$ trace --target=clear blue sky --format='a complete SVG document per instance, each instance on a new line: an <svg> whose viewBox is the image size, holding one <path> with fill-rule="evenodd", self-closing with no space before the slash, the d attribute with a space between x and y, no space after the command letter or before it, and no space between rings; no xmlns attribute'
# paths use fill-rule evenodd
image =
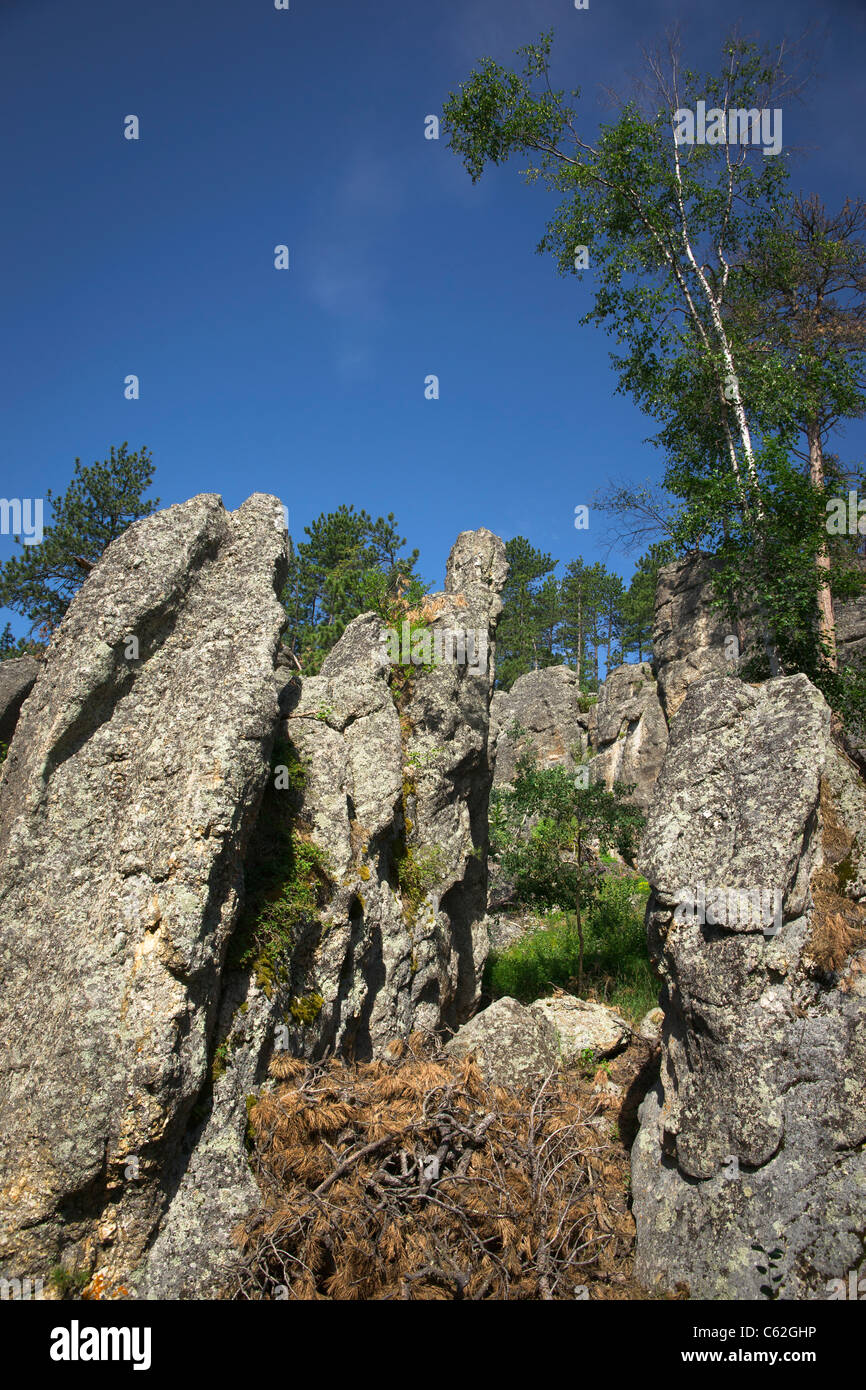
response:
<svg viewBox="0 0 866 1390"><path fill-rule="evenodd" d="M608 542L599 513L587 533L574 531L573 512L607 477L659 475L661 459L645 440L653 425L615 390L604 333L577 325L590 293L533 251L555 204L542 188L525 186L515 165L487 174L475 187L447 144L423 139L424 124L484 54L510 63L515 49L551 26L556 30L554 85L580 88L591 124L605 114L602 84L623 88L640 66L640 51L680 19L690 65L711 70L737 8L704 0L592 0L586 12L566 0L376 0L294 0L286 13L267 0L0 0L0 96L2 140L2 496L37 496L66 487L76 455L88 464L124 440L154 451L157 494L165 504L213 490L233 509L253 490L277 493L290 510L292 532L345 500L377 514L393 510L428 579L440 586L448 551L458 531L484 524L505 537L521 532L560 560L605 558ZM805 147L794 168L794 187L818 191L831 206L864 188L866 4L861 0L753 0L743 6L744 30L771 41L819 20L827 32L813 43L819 72L803 103L785 108L785 144ZM858 423L840 443L844 458L863 458L866 432ZM291 270L274 270L273 247L290 246ZM123 139L123 117L140 117L141 139ZM141 400L124 400L126 374L140 377ZM440 400L423 398L427 373L440 377ZM613 554L608 563L629 574L633 560ZM14 551L11 539L0 536L0 560Z"/></svg>

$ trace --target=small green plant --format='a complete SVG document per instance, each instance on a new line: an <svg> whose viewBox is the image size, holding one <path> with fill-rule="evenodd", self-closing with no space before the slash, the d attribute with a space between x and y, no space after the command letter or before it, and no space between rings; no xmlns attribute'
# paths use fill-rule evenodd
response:
<svg viewBox="0 0 866 1390"><path fill-rule="evenodd" d="M783 1249L777 1246L768 1251L759 1243L753 1243L751 1247L766 1263L756 1263L756 1268L759 1273L766 1276L767 1282L760 1286L760 1291L768 1300L775 1301L779 1299L782 1274L779 1264L784 1254Z"/></svg>
<svg viewBox="0 0 866 1390"><path fill-rule="evenodd" d="M432 747L423 753L416 751L409 752L406 758L407 764L413 767L421 769L430 766L445 749L438 747Z"/></svg>
<svg viewBox="0 0 866 1390"><path fill-rule="evenodd" d="M645 817L626 799L634 788L617 783L610 791L595 783L585 786L562 766L538 769L536 751L531 747L518 756L513 786L495 791L491 799L490 831L493 850L506 875L513 881L518 901L545 909L573 903L578 946L578 992L582 992L584 967L584 915L599 893L599 876L588 846L595 841L603 853L614 847L628 860Z"/></svg>
<svg viewBox="0 0 866 1390"><path fill-rule="evenodd" d="M445 865L443 852L439 846L431 847L408 847L396 863L398 881L406 905L408 918L412 921L421 903L426 895L443 876Z"/></svg>
<svg viewBox="0 0 866 1390"><path fill-rule="evenodd" d="M294 1020L304 1026L309 1026L315 1022L324 1004L324 998L319 993L311 993L301 997L293 996L289 1006L289 1011Z"/></svg>
<svg viewBox="0 0 866 1390"><path fill-rule="evenodd" d="M211 1068L211 1080L215 1084L226 1071L229 1055L230 1045L227 1037L216 1047Z"/></svg>
<svg viewBox="0 0 866 1390"><path fill-rule="evenodd" d="M61 1265L57 1265L51 1269L49 1277L50 1282L60 1300L72 1300L79 1299L84 1289L90 1281L91 1275L85 1270L70 1271Z"/></svg>
<svg viewBox="0 0 866 1390"><path fill-rule="evenodd" d="M229 965L236 969L254 968L257 983L270 997L276 978L285 972L286 959L293 945L296 927L303 922L315 920L331 896L332 888L330 864L326 852L295 829L291 829L282 856L258 867L258 879L230 944Z"/></svg>
<svg viewBox="0 0 866 1390"><path fill-rule="evenodd" d="M585 923L584 980L599 1000L611 1006L631 1021L636 1021L657 1004L658 988L649 959L644 926L644 912L648 889L645 881L631 874L608 872L603 877ZM539 924L502 952L490 952L485 972L485 989L495 998L508 995L526 1004L549 994L553 987L574 991L578 974L579 947L574 914L556 910L539 919Z"/></svg>

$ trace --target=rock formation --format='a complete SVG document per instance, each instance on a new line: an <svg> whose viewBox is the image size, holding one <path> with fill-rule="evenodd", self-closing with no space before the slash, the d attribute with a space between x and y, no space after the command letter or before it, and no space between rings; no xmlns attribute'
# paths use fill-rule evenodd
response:
<svg viewBox="0 0 866 1390"><path fill-rule="evenodd" d="M712 565L704 555L666 565L659 571L655 600L653 630L653 667L657 678L659 698L669 725L681 705L690 684L709 675L737 674L726 653L725 640L731 633L731 626L726 618L712 607Z"/></svg>
<svg viewBox="0 0 866 1390"><path fill-rule="evenodd" d="M654 1289L684 1283L698 1298L820 1298L862 1260L866 1212L866 880L866 786L830 739L830 709L805 676L799 675L754 686L714 676L691 685L671 727L671 737L639 859L653 889L647 916L651 953L662 976L663 1044L660 1082L644 1101L632 1159L638 1278Z"/></svg>
<svg viewBox="0 0 866 1390"><path fill-rule="evenodd" d="M623 664L611 672L600 688L598 701L591 711L590 736L595 755L590 766L591 780L601 782L610 790L615 782L635 786L631 798L644 810L649 806L668 743L668 728L659 698L657 684L649 663Z"/></svg>
<svg viewBox="0 0 866 1390"><path fill-rule="evenodd" d="M243 858L266 776L276 713L273 661L284 616L277 599L285 567L286 534L278 501L258 494L230 515L216 496L203 495L136 523L111 545L84 584L55 635L12 740L0 788L0 1264L7 1276L45 1274L57 1263L84 1273L100 1269L109 1283L123 1280L147 1245L165 1201L164 1180L206 1076L223 960L238 908Z"/></svg>
<svg viewBox="0 0 866 1390"><path fill-rule="evenodd" d="M430 667L396 667L389 663L384 623L372 614L354 620L317 675L294 683L291 707L278 735L302 770L303 786L296 820L297 830L323 852L331 895L312 938L296 948L292 967L296 995L323 999L317 1018L295 1030L293 1049L317 1055L327 1046L365 1058L414 1027L435 1028L464 1021L476 1007L487 944L482 922L485 910L487 809L490 780L487 744L495 630L506 571L503 543L488 531L462 533L449 558L444 592L426 600L433 634L460 631L474 633L478 662L444 660Z"/></svg>
<svg viewBox="0 0 866 1390"><path fill-rule="evenodd" d="M0 744L8 745L11 741L23 702L32 689L40 669L38 661L30 655L19 658L11 658L0 662Z"/></svg>
<svg viewBox="0 0 866 1390"><path fill-rule="evenodd" d="M191 1138L170 1184L177 1190L138 1282L146 1297L203 1297L230 1282L234 1258L226 1235L255 1205L257 1194L244 1152L248 1100L262 1079L274 1047L315 1058L330 1049L362 1060L413 1029L458 1026L477 1004L488 941L486 931L487 737L495 629L506 570L503 542L486 530L461 533L449 557L445 590L424 603L432 634L473 634L460 659L422 667L390 665L386 627L371 613L351 623L314 678L289 677L289 667L279 667L281 721L278 725L272 772L247 860L250 900L231 946L214 1052L217 1062L207 1118ZM460 642L442 643L446 655L461 656ZM266 891L260 902L254 888L260 878Z"/></svg>
<svg viewBox="0 0 866 1390"><path fill-rule="evenodd" d="M111 546L86 581L54 638L13 740L0 784L2 978L0 982L0 1264L6 1277L44 1274L54 1265L140 1297L202 1297L229 1287L234 1262L229 1232L254 1206L257 1194L244 1149L247 1111L275 1047L315 1056L330 1048L363 1058L414 1028L458 1026L476 1007L486 949L487 736L495 628L507 569L502 541L485 531L462 533L451 552L444 593L425 599L423 616L439 660L396 666L382 622L370 613L352 623L315 678L288 680L278 652L287 535L277 499L255 496L230 515L216 496L203 496L140 521Z"/></svg>
<svg viewBox="0 0 866 1390"><path fill-rule="evenodd" d="M494 786L509 783L514 775L520 740L515 739L511 731L516 723L527 732L531 746L536 750L540 767L562 764L571 769L580 763L588 748L589 707L580 710L580 692L577 673L568 666L551 666L520 675L509 691L497 691L493 697L490 716L490 754L494 769Z"/></svg>
<svg viewBox="0 0 866 1390"><path fill-rule="evenodd" d="M488 1084L510 1089L538 1083L560 1066L557 1032L549 1020L511 997L501 997L466 1024L446 1046L446 1054L455 1057L474 1056L484 1079Z"/></svg>

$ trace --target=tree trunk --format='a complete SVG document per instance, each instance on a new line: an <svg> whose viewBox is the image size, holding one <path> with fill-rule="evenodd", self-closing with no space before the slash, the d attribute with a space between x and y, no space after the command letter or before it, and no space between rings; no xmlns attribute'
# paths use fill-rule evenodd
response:
<svg viewBox="0 0 866 1390"><path fill-rule="evenodd" d="M578 977L578 994L582 997L583 989L584 939L583 931L580 892L581 836L578 831L576 843L578 878L578 885L576 907L576 920L579 948Z"/></svg>
<svg viewBox="0 0 866 1390"><path fill-rule="evenodd" d="M829 665L833 671L837 671L837 658L833 601L829 581L830 561L827 540L824 536L816 561L818 576L819 631L827 645ZM807 430L809 445L810 477L814 487L823 488L824 482L823 456L820 433L817 421L810 421Z"/></svg>

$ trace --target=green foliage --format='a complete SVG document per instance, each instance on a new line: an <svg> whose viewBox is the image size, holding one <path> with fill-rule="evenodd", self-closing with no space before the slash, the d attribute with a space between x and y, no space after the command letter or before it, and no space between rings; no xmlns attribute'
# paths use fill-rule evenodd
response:
<svg viewBox="0 0 866 1390"><path fill-rule="evenodd" d="M512 788L495 790L491 799L490 832L492 850L511 882L519 902L546 909L575 905L578 943L578 989L582 988L583 914L599 893L601 875L590 846L595 843L602 852L615 848L627 860L633 856L637 833L645 821L640 812L625 799L633 789L617 783L610 792L598 783L585 786L562 766L538 770L536 751L531 747L519 754Z"/></svg>
<svg viewBox="0 0 866 1390"><path fill-rule="evenodd" d="M827 644L818 636L818 598L826 571L824 435L837 421L866 412L866 247L859 238L866 227L866 206L856 199L832 217L815 198L792 198L787 183L788 160L743 137L734 151L729 143L677 143L678 110L695 111L698 100L727 112L780 108L797 78L782 67L784 47L765 51L736 35L725 42L716 71L705 74L683 68L675 42L667 58L649 62L645 105L627 101L592 137L585 132L580 110L549 82L550 33L520 50L522 72L512 72L487 58L446 102L444 128L473 179L516 154L528 157L527 181L541 180L561 201L537 249L552 254L562 275L582 275L588 264L576 248L588 248L596 295L582 322L603 325L613 338L620 388L660 425L655 440L667 459L663 490L614 488L614 509L622 503L641 519L635 535L657 526L679 555L699 548L720 558L719 595L733 617L750 615L761 640L752 669L774 674L803 670L829 691ZM620 647L641 654L648 637L652 564L641 568L621 608ZM834 563L830 582L839 592L847 580ZM607 637L610 663L614 636L610 614Z"/></svg>
<svg viewBox="0 0 866 1390"><path fill-rule="evenodd" d="M553 575L556 563L551 556L534 548L524 536L517 536L506 542L506 556L510 569L502 594L503 609L497 630L497 684L504 689L509 689L517 677L530 670L553 664L553 633L556 623L557 585Z"/></svg>
<svg viewBox="0 0 866 1390"><path fill-rule="evenodd" d="M285 738L276 743L272 757L272 773L265 790L256 829L245 863L246 896L241 915L228 947L228 967L234 969L254 969L257 983L270 994L277 979L287 980L291 952L299 925L317 921L332 892L331 869L327 855L296 821L306 772L293 744ZM287 787L273 772L280 767L288 768Z"/></svg>
<svg viewBox="0 0 866 1390"><path fill-rule="evenodd" d="M289 571L282 598L287 613L286 645L299 659L306 674L316 672L349 623L364 611L375 611L384 616L390 604L405 596L424 593L424 584L414 572L419 551L400 555L406 541L399 536L393 513L375 520L365 511L343 504L335 512L323 513L305 530L308 540L290 546Z"/></svg>
<svg viewBox="0 0 866 1390"><path fill-rule="evenodd" d="M315 920L331 896L330 864L325 851L296 830L292 830L282 856L257 866L249 891L249 899L230 943L229 962L231 968L239 969L254 968L258 984L269 993L284 967L285 961L294 943L295 930L299 924Z"/></svg>
<svg viewBox="0 0 866 1390"><path fill-rule="evenodd" d="M649 889L645 881L628 874L609 873L602 878L595 901L586 916L585 930L584 980L597 996L634 1022L656 1005L658 992L649 959L644 928L644 912ZM574 989L580 966L580 945L574 913L558 912L550 913L538 927L501 952L490 952L484 983L493 997L511 996L526 1004L550 994L553 988Z"/></svg>
<svg viewBox="0 0 866 1390"><path fill-rule="evenodd" d="M86 467L76 458L72 481L64 494L56 497L49 488L45 494L53 515L50 523L45 523L42 544L23 546L23 553L0 564L0 604L28 618L32 629L46 635L60 622L77 590L109 544L138 519L152 514L160 499L145 500L144 494L152 482L154 469L148 449L129 454L126 441L118 449L111 448L109 459Z"/></svg>
<svg viewBox="0 0 866 1390"><path fill-rule="evenodd" d="M51 1269L49 1277L50 1282L59 1300L78 1300L92 1277L86 1270L79 1270L71 1271L58 1264Z"/></svg>
<svg viewBox="0 0 866 1390"><path fill-rule="evenodd" d="M518 536L505 543L510 572L503 593L503 611L497 630L497 686L507 690L519 676L536 669L563 662L577 670L582 690L597 688L601 676L601 651L605 653L605 666L608 671L623 661L625 588L622 579L600 562L589 565L581 557L569 562L561 579L556 576L553 558L531 546L526 537Z"/></svg>

